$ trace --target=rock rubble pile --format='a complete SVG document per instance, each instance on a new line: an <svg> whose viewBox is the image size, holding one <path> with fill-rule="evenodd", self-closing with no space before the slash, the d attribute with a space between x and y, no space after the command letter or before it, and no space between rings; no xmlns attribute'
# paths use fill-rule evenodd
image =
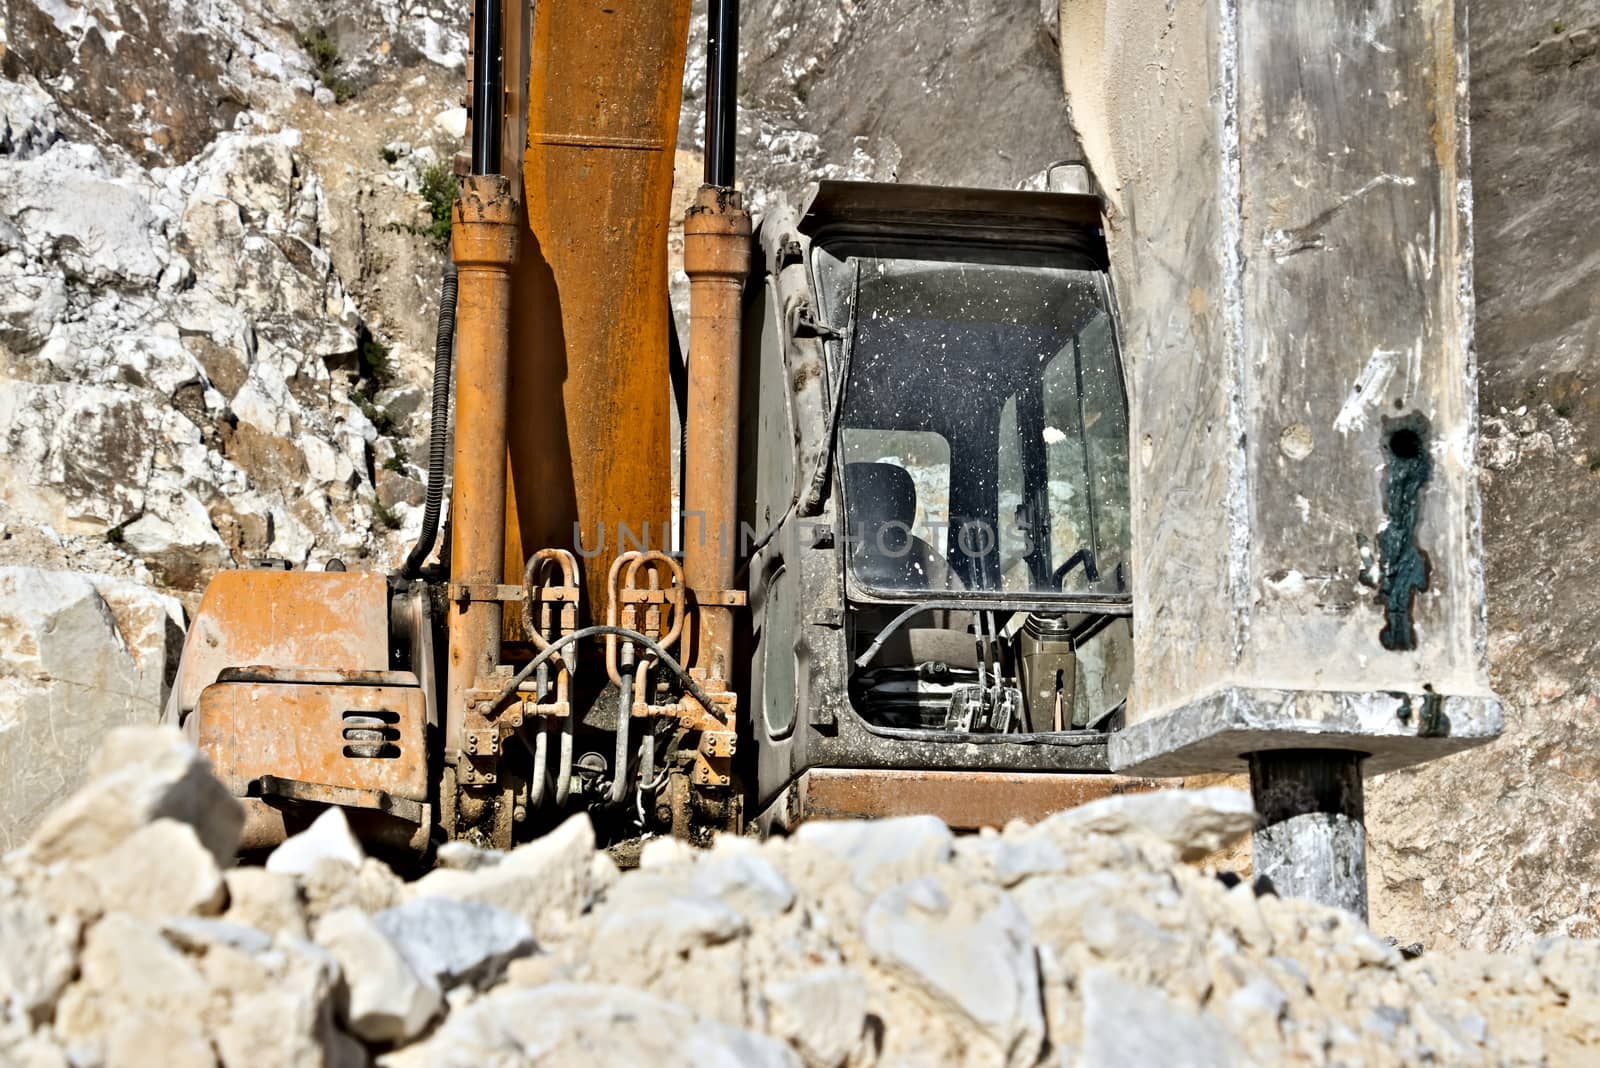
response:
<svg viewBox="0 0 1600 1068"><path fill-rule="evenodd" d="M241 814L194 749L172 731L126 727L110 735L83 789L49 815L26 844L0 861L0 1064L38 1068L113 1066L379 1065L383 1068L536 1064L793 1066L902 1065L1587 1064L1600 1050L1600 945L1557 939L1510 954L1406 954L1347 914L1276 896L1185 862L1247 833L1254 817L1244 794L1222 788L1112 798L999 834L958 838L933 817L807 825L785 841L724 837L700 851L666 838L646 844L638 871L620 872L579 815L545 838L503 854L454 843L440 849L436 869L409 883L363 851L334 809L254 867L235 864Z"/></svg>

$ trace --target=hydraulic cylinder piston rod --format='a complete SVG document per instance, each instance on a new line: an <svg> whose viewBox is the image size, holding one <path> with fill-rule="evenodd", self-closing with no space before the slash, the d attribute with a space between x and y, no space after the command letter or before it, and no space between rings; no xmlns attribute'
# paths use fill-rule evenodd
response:
<svg viewBox="0 0 1600 1068"><path fill-rule="evenodd" d="M734 183L737 100L738 22L738 0L709 0L708 19L706 112L704 182L709 185L731 188Z"/></svg>
<svg viewBox="0 0 1600 1068"><path fill-rule="evenodd" d="M504 112L503 19L502 0L476 0L473 13L473 56L471 165L473 174L499 174L502 169L501 143Z"/></svg>

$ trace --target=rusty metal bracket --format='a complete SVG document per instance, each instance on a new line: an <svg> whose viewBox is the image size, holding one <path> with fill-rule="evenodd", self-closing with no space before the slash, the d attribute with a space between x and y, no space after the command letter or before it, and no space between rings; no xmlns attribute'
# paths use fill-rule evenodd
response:
<svg viewBox="0 0 1600 1068"><path fill-rule="evenodd" d="M465 752L470 758L483 757L498 757L502 751L501 732L496 728L466 729L463 739Z"/></svg>
<svg viewBox="0 0 1600 1068"><path fill-rule="evenodd" d="M469 761L456 764L456 773L459 786L464 787L495 785L498 781L498 773L493 770L480 770Z"/></svg>
<svg viewBox="0 0 1600 1068"><path fill-rule="evenodd" d="M264 775L250 782L247 791L247 797L274 798L292 802L332 805L344 808L378 810L415 824L421 824L426 817L425 806L417 801L396 797L384 791L317 783L271 775Z"/></svg>
<svg viewBox="0 0 1600 1068"><path fill-rule="evenodd" d="M462 607L472 603L519 603L525 599L525 593L522 587L506 584L455 583L450 586L450 599Z"/></svg>
<svg viewBox="0 0 1600 1068"><path fill-rule="evenodd" d="M693 598L696 606L703 606L736 608L746 606L748 599L747 594L744 590L730 589L696 589L693 593Z"/></svg>
<svg viewBox="0 0 1600 1068"><path fill-rule="evenodd" d="M691 779L696 786L725 787L731 784L731 760L737 748L737 737L735 732L730 730L709 730L703 732L694 753Z"/></svg>
<svg viewBox="0 0 1600 1068"><path fill-rule="evenodd" d="M722 770L719 765L714 764L702 754L697 752L691 776L692 782L698 786L724 787L730 784L731 778L729 774Z"/></svg>
<svg viewBox="0 0 1600 1068"><path fill-rule="evenodd" d="M498 701L500 691L492 685L494 679L480 679L477 686L466 693L469 722L479 727L492 726L503 728L513 728L522 725L525 709L531 707L522 701L503 704ZM470 730L475 728L468 726L463 732Z"/></svg>
<svg viewBox="0 0 1600 1068"><path fill-rule="evenodd" d="M734 756L737 746L737 734L733 731L707 731L702 734L699 749L709 758L727 759Z"/></svg>
<svg viewBox="0 0 1600 1068"><path fill-rule="evenodd" d="M507 734L521 724L521 704L516 704L505 712L514 713L515 720L509 715L503 715L492 721L485 721L478 712L468 720L475 725L463 729L462 746L455 764L458 785L464 787L497 785L500 777L498 773ZM482 709L487 702L480 702L468 707ZM479 696L482 691L474 691L471 696Z"/></svg>

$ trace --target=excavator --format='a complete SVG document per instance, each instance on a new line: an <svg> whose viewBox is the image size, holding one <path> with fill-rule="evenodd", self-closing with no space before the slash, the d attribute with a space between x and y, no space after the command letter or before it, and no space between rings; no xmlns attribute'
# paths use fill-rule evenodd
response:
<svg viewBox="0 0 1600 1068"><path fill-rule="evenodd" d="M934 812L959 829L998 825L1157 782L1110 774L1106 740L1121 722L1132 671L1128 408L1098 195L1083 165L1055 167L1048 192L829 181L752 219L734 173L738 4L709 4L704 180L683 220L683 265L691 284L686 356L669 305L667 246L690 0L475 0L470 31L470 121L441 306L426 509L419 543L393 572L248 568L223 572L208 585L187 637L167 715L194 739L247 810L246 849L267 849L335 805L371 848L420 857L450 838L504 848L585 809L610 836L783 833L805 819ZM682 436L674 495L673 404Z"/></svg>

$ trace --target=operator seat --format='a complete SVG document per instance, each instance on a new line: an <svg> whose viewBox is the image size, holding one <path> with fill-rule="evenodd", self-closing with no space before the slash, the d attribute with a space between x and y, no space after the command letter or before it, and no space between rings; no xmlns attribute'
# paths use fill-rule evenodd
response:
<svg viewBox="0 0 1600 1068"><path fill-rule="evenodd" d="M851 565L857 577L867 586L888 590L949 589L953 574L942 558L928 543L911 532L916 517L917 501L915 484L909 472L895 464L883 462L858 462L845 465L846 500L852 540Z"/></svg>
<svg viewBox="0 0 1600 1068"><path fill-rule="evenodd" d="M909 472L899 465L882 462L857 462L844 465L846 505L851 539L850 568L862 585L883 590L959 591L966 588L942 555L924 540L911 533L917 510L916 486ZM977 661L975 640L970 631L971 613L940 609L916 617L890 637L869 666L912 665L938 660L956 667L975 668ZM867 630L887 624L899 611L898 607L863 612L862 620Z"/></svg>

